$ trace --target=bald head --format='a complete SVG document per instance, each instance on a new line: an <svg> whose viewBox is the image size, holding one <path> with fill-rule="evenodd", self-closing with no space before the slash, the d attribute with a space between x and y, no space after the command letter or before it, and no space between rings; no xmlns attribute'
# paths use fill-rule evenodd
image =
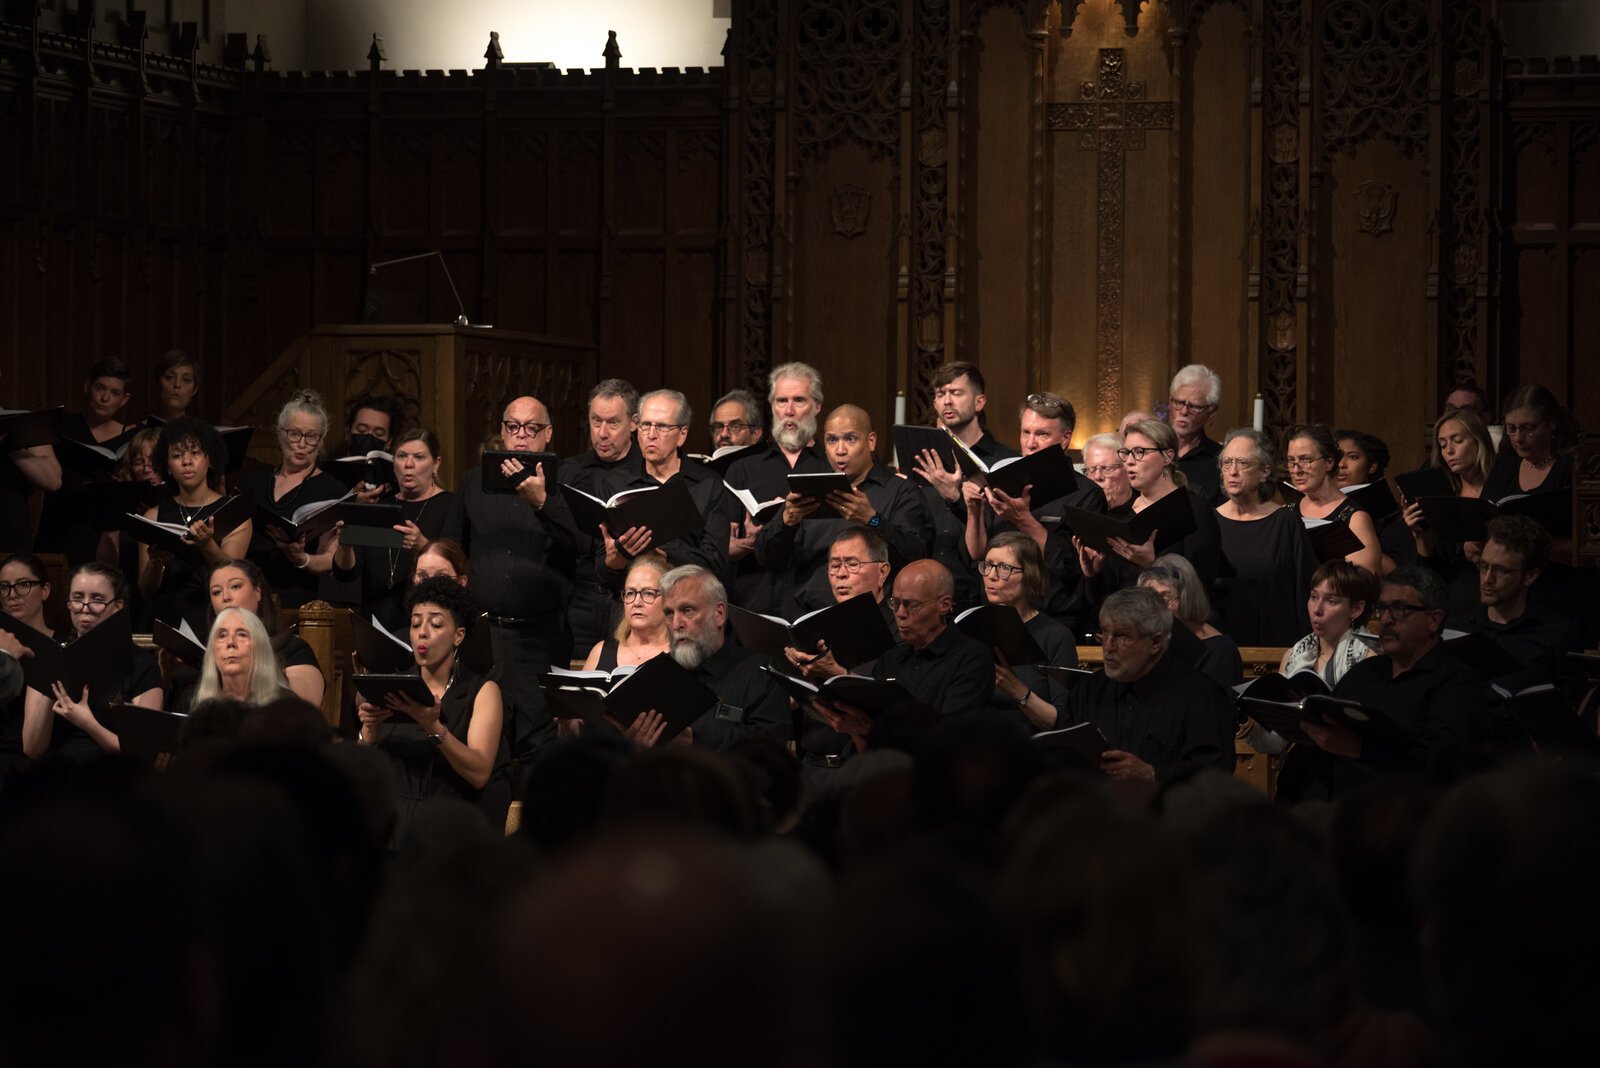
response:
<svg viewBox="0 0 1600 1068"><path fill-rule="evenodd" d="M548 410L543 402L532 396L522 396L514 399L504 408L500 430L507 449L514 451L545 451L553 434Z"/></svg>
<svg viewBox="0 0 1600 1068"><path fill-rule="evenodd" d="M825 453L834 469L845 473L853 484L858 483L872 467L876 445L870 417L865 409L846 403L832 410L825 421L822 438Z"/></svg>
<svg viewBox="0 0 1600 1068"><path fill-rule="evenodd" d="M944 565L935 560L925 559L907 564L895 578L893 587L896 600L895 619L901 640L918 649L927 648L946 628L953 601L953 578Z"/></svg>

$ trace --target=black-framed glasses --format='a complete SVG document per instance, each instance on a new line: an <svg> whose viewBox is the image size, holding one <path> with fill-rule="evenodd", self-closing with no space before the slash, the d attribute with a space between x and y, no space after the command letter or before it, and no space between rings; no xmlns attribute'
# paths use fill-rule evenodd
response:
<svg viewBox="0 0 1600 1068"><path fill-rule="evenodd" d="M537 436L552 424L531 421L525 422L520 422L509 420L502 420L501 427L504 435L508 437L516 436L525 434L530 437Z"/></svg>
<svg viewBox="0 0 1600 1068"><path fill-rule="evenodd" d="M626 588L622 594L622 598L625 603L632 603L636 601L644 605L654 604L662 596L662 591L658 588Z"/></svg>
<svg viewBox="0 0 1600 1068"><path fill-rule="evenodd" d="M1321 456L1304 456L1300 457L1287 457L1285 461L1287 468L1293 470L1303 470L1312 468L1316 463L1321 462L1333 463L1332 458Z"/></svg>
<svg viewBox="0 0 1600 1068"><path fill-rule="evenodd" d="M1377 602L1372 606L1373 618L1382 618L1387 615L1397 623L1401 623L1413 613L1427 610L1425 606L1419 604L1406 602Z"/></svg>
<svg viewBox="0 0 1600 1068"><path fill-rule="evenodd" d="M315 446L321 442L324 436L323 432L301 430L297 428L290 428L282 431L286 440L295 443L303 443Z"/></svg>
<svg viewBox="0 0 1600 1068"><path fill-rule="evenodd" d="M97 615L106 610L114 601L89 597L79 594L69 595L69 610L76 612L85 612L90 614Z"/></svg>
<svg viewBox="0 0 1600 1068"><path fill-rule="evenodd" d="M1161 453L1163 450L1153 447L1123 447L1115 451L1118 457L1124 460L1131 459L1139 463L1149 455Z"/></svg>
<svg viewBox="0 0 1600 1068"><path fill-rule="evenodd" d="M753 424L740 420L733 420L726 422L710 421L709 426L710 433L714 436L720 434L725 430L735 434L742 434L752 429Z"/></svg>
<svg viewBox="0 0 1600 1068"><path fill-rule="evenodd" d="M926 606L937 602L933 599L918 600L914 599L905 599L892 596L885 599L892 612L898 613L903 610L908 615L915 614Z"/></svg>
<svg viewBox="0 0 1600 1068"><path fill-rule="evenodd" d="M14 582L6 582L0 581L0 599L13 596L27 596L35 589L43 585L43 581L27 579Z"/></svg>
<svg viewBox="0 0 1600 1068"><path fill-rule="evenodd" d="M1215 406L1208 404L1199 404L1175 398L1169 398L1169 408L1180 409L1191 414L1197 414L1210 410Z"/></svg>
<svg viewBox="0 0 1600 1068"><path fill-rule="evenodd" d="M883 562L846 557L847 558L832 558L827 561L826 568L829 574L847 573L852 575L857 574L866 566Z"/></svg>
<svg viewBox="0 0 1600 1068"><path fill-rule="evenodd" d="M976 567L980 575L987 577L993 574L1003 581L1009 580L1013 576L1024 571L1020 565L1012 565L994 561L984 560L977 562Z"/></svg>

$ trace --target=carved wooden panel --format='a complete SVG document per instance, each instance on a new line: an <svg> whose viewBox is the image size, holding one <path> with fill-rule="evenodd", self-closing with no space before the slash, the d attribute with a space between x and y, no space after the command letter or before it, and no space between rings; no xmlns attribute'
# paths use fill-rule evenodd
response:
<svg viewBox="0 0 1600 1068"><path fill-rule="evenodd" d="M1261 122L1263 143L1260 217L1260 326L1261 348L1260 391L1264 398L1265 426L1279 442L1299 417L1297 383L1301 331L1298 289L1300 279L1303 214L1301 166L1303 138L1299 93L1304 64L1307 27L1301 0L1264 0Z"/></svg>

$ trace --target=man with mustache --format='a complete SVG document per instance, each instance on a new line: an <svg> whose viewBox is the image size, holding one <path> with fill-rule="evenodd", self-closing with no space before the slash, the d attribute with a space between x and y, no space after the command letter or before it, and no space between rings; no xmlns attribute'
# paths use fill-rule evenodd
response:
<svg viewBox="0 0 1600 1068"><path fill-rule="evenodd" d="M769 659L726 641L727 594L723 585L709 569L696 565L683 565L665 573L660 581L673 658L718 694L719 704L699 717L686 732L693 746L723 750L745 736L766 734L787 742L791 730L787 695L761 667Z"/></svg>
<svg viewBox="0 0 1600 1068"><path fill-rule="evenodd" d="M1066 715L1057 718L1057 730L1087 722L1096 725L1111 747L1102 757L1100 768L1108 777L1165 788L1207 767L1231 773L1235 760L1233 741L1235 719L1228 695L1217 684L1171 655L1169 645L1174 620L1163 598L1149 587L1127 587L1109 595L1100 608L1099 622L1105 670L1084 680L1071 692Z"/></svg>
<svg viewBox="0 0 1600 1068"><path fill-rule="evenodd" d="M1443 581L1429 569L1413 566L1396 569L1384 581L1372 614L1379 625L1380 653L1352 667L1335 688L1334 695L1377 708L1400 729L1394 736L1377 730L1363 735L1340 722L1304 725L1317 748L1300 746L1290 755L1278 784L1280 801L1337 796L1378 775L1391 772L1422 773L1445 783L1463 774L1483 740L1486 721L1482 681L1472 669L1442 647L1441 636L1449 596Z"/></svg>
<svg viewBox="0 0 1600 1068"><path fill-rule="evenodd" d="M774 500L788 495L787 476L791 473L822 473L831 469L815 440L823 402L823 381L816 369L802 362L788 362L770 372L768 401L773 415L767 450L739 459L730 467L724 482L736 489L749 490L758 502ZM753 549L763 528L745 514L743 521L731 524L728 545L732 601L751 611L779 615L786 613L792 597L785 576L772 574L759 563Z"/></svg>

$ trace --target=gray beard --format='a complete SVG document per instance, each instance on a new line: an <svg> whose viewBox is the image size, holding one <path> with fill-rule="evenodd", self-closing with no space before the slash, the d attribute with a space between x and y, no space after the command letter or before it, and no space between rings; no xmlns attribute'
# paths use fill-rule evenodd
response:
<svg viewBox="0 0 1600 1068"><path fill-rule="evenodd" d="M707 643L695 638L674 638L671 648L671 656L681 667L691 671L698 669L715 651Z"/></svg>
<svg viewBox="0 0 1600 1068"><path fill-rule="evenodd" d="M802 449L816 437L817 423L815 416L802 420L793 428L786 428L780 420L774 420L772 431L773 440L783 449L790 452L796 452Z"/></svg>

